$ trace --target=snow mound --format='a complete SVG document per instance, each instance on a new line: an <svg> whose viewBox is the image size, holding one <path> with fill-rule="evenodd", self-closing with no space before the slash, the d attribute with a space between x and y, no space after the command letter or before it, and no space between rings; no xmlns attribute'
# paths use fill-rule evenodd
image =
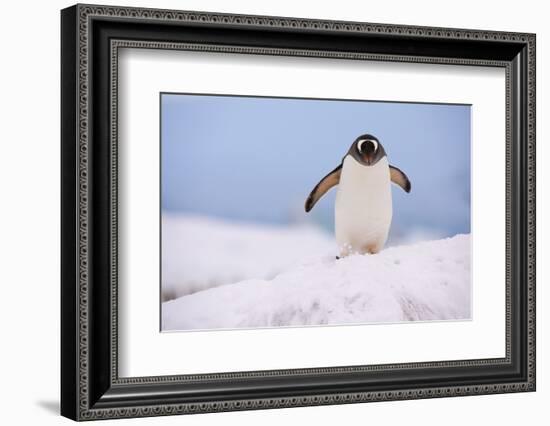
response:
<svg viewBox="0 0 550 426"><path fill-rule="evenodd" d="M291 267L271 279L253 279L209 289L162 303L162 330L180 330L234 328L246 328L387 322L438 320L461 320L470 319L470 235L458 235L451 238L389 248L375 255L354 255L338 260L331 256L318 256ZM266 256L259 247L255 255Z"/></svg>
<svg viewBox="0 0 550 426"><path fill-rule="evenodd" d="M251 279L271 279L283 271L294 266L297 262L310 257L316 257L336 252L336 245L331 237L314 226L304 224L291 226L261 225L225 221L207 217L171 214L163 213L162 218L162 300L165 301L210 288Z"/></svg>

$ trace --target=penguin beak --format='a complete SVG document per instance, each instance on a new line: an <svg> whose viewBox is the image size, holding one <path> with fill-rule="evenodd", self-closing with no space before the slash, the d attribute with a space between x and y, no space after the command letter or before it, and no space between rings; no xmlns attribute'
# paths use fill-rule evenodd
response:
<svg viewBox="0 0 550 426"><path fill-rule="evenodd" d="M364 160L366 164L370 166L372 164L373 158L371 155L367 154L365 155L364 156Z"/></svg>

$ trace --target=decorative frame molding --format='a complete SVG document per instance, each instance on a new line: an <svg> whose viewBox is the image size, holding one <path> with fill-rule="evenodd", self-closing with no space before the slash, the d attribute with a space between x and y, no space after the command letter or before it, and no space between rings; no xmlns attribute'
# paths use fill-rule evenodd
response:
<svg viewBox="0 0 550 426"><path fill-rule="evenodd" d="M77 5L62 11L62 407L62 414L76 420L176 414L468 395L535 390L535 35L531 34L301 19L83 5ZM320 57L324 58L504 67L506 72L506 358L457 361L195 375L125 378L118 378L117 275L118 190L117 175L118 49L126 47L224 52L228 53ZM395 375L395 383L402 382L405 372L414 370L430 372L436 385L421 387L401 384L377 389L375 383L359 384L361 378L382 372ZM492 366L504 370L509 380L483 378L466 385L454 385L443 374L454 369L466 372ZM326 36L349 35L348 49L334 38L336 49L277 45L288 44L309 32ZM242 38L241 44L223 44L197 40L193 29L221 28ZM273 47L247 45L244 30L275 33ZM254 389L283 377L287 387L285 391L274 390L270 397L254 398ZM139 23L144 31L159 34L158 41L135 38L136 32L126 32L124 24ZM168 398L164 391L191 385L212 396L182 394L175 398ZM291 382L307 376L320 381L314 391L295 391ZM249 380L252 385L235 394L223 393L223 385L234 379ZM323 391L334 376L349 377L349 384L340 391ZM389 51L388 42L411 46L421 45L417 55L399 53L399 46ZM167 27L190 30L191 40L177 40ZM354 37L374 41L363 51L355 50ZM443 55L441 49L448 49L450 56ZM466 56L464 46L471 50Z"/></svg>

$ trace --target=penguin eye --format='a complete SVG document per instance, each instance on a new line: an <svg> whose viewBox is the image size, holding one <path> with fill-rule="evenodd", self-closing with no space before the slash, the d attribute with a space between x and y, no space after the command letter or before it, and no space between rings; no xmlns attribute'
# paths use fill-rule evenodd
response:
<svg viewBox="0 0 550 426"><path fill-rule="evenodd" d="M359 142L358 147L359 152L363 154L369 154L377 151L378 147L378 142L374 140L364 140Z"/></svg>

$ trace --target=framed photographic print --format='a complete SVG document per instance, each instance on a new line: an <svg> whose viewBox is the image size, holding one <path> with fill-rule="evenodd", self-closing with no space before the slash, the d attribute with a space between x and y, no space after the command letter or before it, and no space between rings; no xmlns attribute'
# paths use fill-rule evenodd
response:
<svg viewBox="0 0 550 426"><path fill-rule="evenodd" d="M61 414L75 420L149 416L527 391L535 391L535 34L84 5L62 10L62 274L61 293L62 339Z"/></svg>

